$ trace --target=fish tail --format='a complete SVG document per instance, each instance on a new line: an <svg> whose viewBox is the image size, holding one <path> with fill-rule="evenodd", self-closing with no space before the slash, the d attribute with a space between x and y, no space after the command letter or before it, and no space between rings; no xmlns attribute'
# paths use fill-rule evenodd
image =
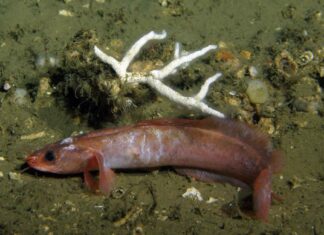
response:
<svg viewBox="0 0 324 235"><path fill-rule="evenodd" d="M272 173L278 173L282 170L283 166L283 155L280 150L275 150L272 152L271 159L271 163L270 161L271 169Z"/></svg>
<svg viewBox="0 0 324 235"><path fill-rule="evenodd" d="M267 169L262 170L256 179L253 186L253 206L255 213L256 218L260 219L265 222L267 222L271 203L271 171L269 168L265 168Z"/></svg>

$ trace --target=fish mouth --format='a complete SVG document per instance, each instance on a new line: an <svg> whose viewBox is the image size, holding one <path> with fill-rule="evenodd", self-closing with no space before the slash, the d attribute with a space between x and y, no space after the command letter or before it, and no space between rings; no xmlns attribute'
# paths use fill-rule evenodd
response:
<svg viewBox="0 0 324 235"><path fill-rule="evenodd" d="M30 155L32 156L28 156L26 159L26 163L27 161L28 166L34 169L41 171L46 171L46 169L43 169L40 165L38 159L38 157L34 155Z"/></svg>
<svg viewBox="0 0 324 235"><path fill-rule="evenodd" d="M28 156L26 159L27 164L31 167L34 167L36 165L37 161L37 156L31 155L32 156Z"/></svg>
<svg viewBox="0 0 324 235"><path fill-rule="evenodd" d="M47 165L43 163L42 162L39 156L35 155L31 155L27 157L26 158L26 162L29 167L38 171L45 172L55 173L59 173L59 172L55 167Z"/></svg>

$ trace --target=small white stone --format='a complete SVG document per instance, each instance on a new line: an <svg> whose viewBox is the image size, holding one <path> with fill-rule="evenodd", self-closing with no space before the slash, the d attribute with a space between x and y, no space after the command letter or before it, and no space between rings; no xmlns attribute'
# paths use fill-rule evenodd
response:
<svg viewBox="0 0 324 235"><path fill-rule="evenodd" d="M3 90L5 91L8 91L11 87L10 83L7 81L6 80L3 86Z"/></svg>
<svg viewBox="0 0 324 235"><path fill-rule="evenodd" d="M307 30L303 30L303 32L302 32L304 36L308 36L308 31Z"/></svg>
<svg viewBox="0 0 324 235"><path fill-rule="evenodd" d="M18 105L22 105L26 103L27 103L28 99L27 94L28 96L27 90L23 88L16 88L15 92L14 93L14 100Z"/></svg>
<svg viewBox="0 0 324 235"><path fill-rule="evenodd" d="M48 58L49 64L51 67L55 67L59 65L59 60L56 58L52 56L49 56Z"/></svg>
<svg viewBox="0 0 324 235"><path fill-rule="evenodd" d="M168 1L166 0L160 0L159 2L162 7L167 7L168 5Z"/></svg>
<svg viewBox="0 0 324 235"><path fill-rule="evenodd" d="M234 96L238 95L237 94L237 92L233 90L229 92L229 95Z"/></svg>
<svg viewBox="0 0 324 235"><path fill-rule="evenodd" d="M21 181L21 174L14 172L9 172L9 174L8 175L10 180Z"/></svg>
<svg viewBox="0 0 324 235"><path fill-rule="evenodd" d="M6 159L2 156L0 156L0 161L4 161Z"/></svg>
<svg viewBox="0 0 324 235"><path fill-rule="evenodd" d="M35 64L36 66L41 68L45 66L46 64L46 57L42 54L41 54L37 56L35 62Z"/></svg>
<svg viewBox="0 0 324 235"><path fill-rule="evenodd" d="M250 66L248 70L249 70L249 73L252 78L256 77L258 75L258 71L256 67L254 66Z"/></svg>
<svg viewBox="0 0 324 235"><path fill-rule="evenodd" d="M194 187L189 187L191 188L187 188L186 192L183 194L182 195L183 198L189 198L200 201L203 201L203 198L200 192Z"/></svg>
<svg viewBox="0 0 324 235"><path fill-rule="evenodd" d="M0 178L3 178L4 175L2 171L0 171Z"/></svg>
<svg viewBox="0 0 324 235"><path fill-rule="evenodd" d="M64 9L60 10L59 11L59 15L69 17L73 17L74 15L72 12Z"/></svg>
<svg viewBox="0 0 324 235"><path fill-rule="evenodd" d="M213 197L209 197L209 199L205 202L208 204L210 204L218 201L219 200Z"/></svg>

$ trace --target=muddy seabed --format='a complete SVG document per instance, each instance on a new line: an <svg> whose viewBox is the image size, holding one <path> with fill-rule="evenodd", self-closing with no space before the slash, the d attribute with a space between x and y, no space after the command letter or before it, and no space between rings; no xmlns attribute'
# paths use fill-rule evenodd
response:
<svg viewBox="0 0 324 235"><path fill-rule="evenodd" d="M273 1L251 0L210 0L194 1L168 0L162 1L134 0L130 1L108 0L99 1L53 0L1 0L0 5L0 229L0 234L294 234L324 234L324 166L323 151L324 129L322 88L324 83L324 25L322 16L324 5L322 1L309 1L277 0ZM66 52L82 32L91 32L95 34L96 44L102 48L109 45L117 55L121 55L139 37L152 30L160 32L164 28L168 33L167 43L155 42L162 48L172 45L174 41L182 42L186 50L194 50L211 43L222 45L222 49L199 60L190 67L188 73L181 72L173 77L177 81L170 85L190 94L199 81L195 80L197 76L202 80L216 71L222 71L224 75L221 81L213 85L207 100L212 107L218 108L234 118L251 123L270 133L276 146L285 154L285 166L282 172L273 178L273 190L282 197L283 201L273 203L268 224L251 219L238 210L237 200L238 194L237 188L229 185L203 183L179 176L169 169L150 172L119 172L116 180L115 189L110 197L95 195L84 188L81 175L58 177L29 170L23 172L24 156L43 145L80 132L85 132L99 127L129 124L140 120L161 117L198 117L199 113L190 112L165 100L146 87L143 100L132 107L118 110L118 101L104 103L102 108L95 99L87 103L91 97L81 96L88 91L83 87L73 87L73 80L81 77L74 72L82 65L76 64L72 70L66 59ZM244 81L255 77L264 80L269 87L271 103L260 105L251 105L245 93ZM181 197L189 187L194 187L200 191L204 200L199 201ZM234 89L239 93L233 97L227 94ZM93 59L98 64L108 71L108 67ZM85 53L93 48L82 47ZM171 58L166 55L162 58L165 62ZM189 83L181 77L192 78ZM211 198L216 199L211 203L205 202ZM152 59L146 51L147 58ZM64 83L70 78L72 82Z"/></svg>

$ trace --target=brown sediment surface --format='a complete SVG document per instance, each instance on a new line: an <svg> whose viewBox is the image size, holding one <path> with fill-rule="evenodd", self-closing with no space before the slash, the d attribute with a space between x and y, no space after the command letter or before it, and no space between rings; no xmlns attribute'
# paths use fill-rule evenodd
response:
<svg viewBox="0 0 324 235"><path fill-rule="evenodd" d="M0 7L0 234L323 234L324 194L323 190L324 114L322 89L324 85L324 21L321 10L324 6L320 1L295 1L291 0L275 1L250 0L236 1L188 0L120 1L116 0L96 1L92 0L76 1L34 1L2 0ZM94 58L90 60L92 48L86 46L95 44L102 48L109 47L112 54L117 57L122 55L139 37L152 30L159 32L164 29L168 32L168 40L155 42L145 47L138 60L143 62L137 68L146 68L171 59L174 41L179 41L188 52L210 44L222 45L221 54L212 52L168 79L167 84L188 95L195 93L203 80L217 71L224 72L223 78L212 86L206 101L213 107L269 132L276 147L282 150L285 157L283 171L273 178L273 191L283 198L282 202L273 201L268 224L251 219L238 209L238 190L234 186L219 184L210 184L194 181L176 174L171 169L149 172L118 172L114 191L110 197L94 195L83 187L81 176L56 176L23 169L24 157L43 145L71 135L101 127L129 124L140 120L158 117L198 117L199 113L186 110L171 103L146 87L131 87L121 93L116 92L120 85L115 82L110 91L123 96L98 98L93 90L101 84L95 84L96 79L105 79L104 73L114 76L112 71ZM245 92L247 79L262 79L269 88L269 100L262 104L251 104ZM191 186L199 190L204 200L197 201L181 197ZM117 105L124 104L124 97L134 100L136 105L119 110ZM27 90L27 96L17 99L17 88ZM74 64L66 58L78 59ZM210 198L215 198L212 203L205 202Z"/></svg>

